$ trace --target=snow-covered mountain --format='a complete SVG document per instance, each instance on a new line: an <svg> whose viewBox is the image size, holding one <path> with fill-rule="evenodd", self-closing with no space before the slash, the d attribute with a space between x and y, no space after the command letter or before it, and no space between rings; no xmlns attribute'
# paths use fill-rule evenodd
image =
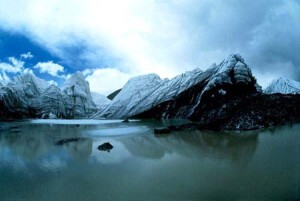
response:
<svg viewBox="0 0 300 201"><path fill-rule="evenodd" d="M46 81L35 76L33 72L27 71L17 76L10 82L6 85L0 88L0 119L19 118L30 118L28 117L37 118L51 118L55 117L62 118L70 118L85 117L97 112L97 107L92 98L88 82L85 79L82 73L78 72L72 75L64 84L61 89L53 85L49 85Z"/></svg>
<svg viewBox="0 0 300 201"><path fill-rule="evenodd" d="M299 94L300 92L300 82L298 82L294 80L281 77L280 78L273 80L270 84L264 91L264 93L269 94L279 93L284 94Z"/></svg>
<svg viewBox="0 0 300 201"><path fill-rule="evenodd" d="M91 92L91 95L94 102L99 109L102 109L107 106L111 103L111 100L109 99L105 96L95 92Z"/></svg>
<svg viewBox="0 0 300 201"><path fill-rule="evenodd" d="M158 76L154 74L140 76L130 79L122 89L120 93L115 97L107 108L94 116L96 118L113 118L136 117L147 117L170 118L177 117L188 118L194 115L203 100L220 96L231 96L235 95L261 92L261 87L256 83L256 79L253 77L250 69L240 55L231 55L218 65L214 64L209 69L204 72L198 69L184 73L170 80L166 79L162 79Z"/></svg>

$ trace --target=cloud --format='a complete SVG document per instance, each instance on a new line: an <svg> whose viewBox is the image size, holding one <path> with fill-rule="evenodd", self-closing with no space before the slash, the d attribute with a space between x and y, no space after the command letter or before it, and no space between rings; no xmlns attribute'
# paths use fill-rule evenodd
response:
<svg viewBox="0 0 300 201"><path fill-rule="evenodd" d="M10 62L0 62L0 70L2 70L2 72L15 73L21 72L24 66L24 62L15 58L16 57L9 57L8 60Z"/></svg>
<svg viewBox="0 0 300 201"><path fill-rule="evenodd" d="M300 80L300 23L300 3L296 0L267 0L263 1L235 0L217 0L213 1L207 0L168 0L164 1L146 0L67 0L63 1L55 0L2 0L0 8L0 27L5 30L23 33L42 46L67 62L81 62L88 66L99 66L104 62L110 62L114 65L109 65L121 72L132 75L156 72L162 77L171 77L182 72L198 67L205 69L212 63L219 62L232 53L241 53L251 68L268 79L275 76L280 76L283 71L287 72L286 76ZM70 52L74 49L78 50L75 58Z"/></svg>
<svg viewBox="0 0 300 201"><path fill-rule="evenodd" d="M58 75L58 73L63 72L64 72L64 67L58 64L54 63L52 62L54 61L49 61L47 62L39 62L32 68L38 69L40 73L47 73L51 75L56 77L60 77L60 75Z"/></svg>
<svg viewBox="0 0 300 201"><path fill-rule="evenodd" d="M59 86L58 85L58 83L53 80L51 80L47 82L51 85Z"/></svg>
<svg viewBox="0 0 300 201"><path fill-rule="evenodd" d="M32 52L26 52L28 53L24 53L20 55L21 59L30 59L34 57L31 53Z"/></svg>
<svg viewBox="0 0 300 201"><path fill-rule="evenodd" d="M7 72L8 73L17 73L21 72L24 68L25 63L22 59L32 58L34 56L29 52L20 55L20 59L18 59L14 57L9 57L7 58L8 62L0 62L0 71L1 69L3 73ZM5 75L7 78L9 77L5 74Z"/></svg>
<svg viewBox="0 0 300 201"><path fill-rule="evenodd" d="M99 94L108 95L118 89L122 88L132 75L124 73L116 69L110 68L104 68L102 69L95 69L93 73L90 75L86 77L86 79L89 83L90 85L91 91L99 93Z"/></svg>
<svg viewBox="0 0 300 201"><path fill-rule="evenodd" d="M92 74L94 70L89 68L88 68L83 71L82 72L84 76L86 76Z"/></svg>
<svg viewBox="0 0 300 201"><path fill-rule="evenodd" d="M26 68L21 72L25 73L34 74L33 70L28 68Z"/></svg>

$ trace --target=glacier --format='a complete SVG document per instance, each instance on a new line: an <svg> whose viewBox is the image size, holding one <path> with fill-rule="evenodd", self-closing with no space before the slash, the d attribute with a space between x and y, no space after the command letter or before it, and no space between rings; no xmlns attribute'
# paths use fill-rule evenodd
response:
<svg viewBox="0 0 300 201"><path fill-rule="evenodd" d="M281 77L277 79L274 79L270 84L264 91L264 93L269 94L281 93L282 94L299 94L300 92L300 82L298 82L294 80L286 78Z"/></svg>
<svg viewBox="0 0 300 201"><path fill-rule="evenodd" d="M135 77L128 81L117 96L112 101L109 106L97 113L93 118L112 118L112 119L129 117L140 118L191 118L197 114L197 110L201 105L202 101L207 101L207 99L218 98L218 96L231 96L249 93L261 93L261 88L257 83L248 66L240 55L235 54L230 56L218 65L214 64L205 71L198 69L184 73L175 77L171 80L167 79L161 79L157 74L151 74Z"/></svg>
<svg viewBox="0 0 300 201"><path fill-rule="evenodd" d="M61 88L50 84L44 80L37 77L35 75L32 71L26 71L17 76L15 76L13 80L6 84L0 87L0 119L4 120L11 119L38 118L51 118L49 119L58 118L85 118L97 112L98 108L94 102L90 91L89 84L85 79L84 75L80 72L76 72L65 82Z"/></svg>

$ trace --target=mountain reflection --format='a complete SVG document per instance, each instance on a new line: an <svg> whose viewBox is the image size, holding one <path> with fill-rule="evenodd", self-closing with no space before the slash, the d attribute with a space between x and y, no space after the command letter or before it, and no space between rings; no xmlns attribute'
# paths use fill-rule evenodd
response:
<svg viewBox="0 0 300 201"><path fill-rule="evenodd" d="M66 150L66 151L70 157L76 160L81 160L87 158L91 155L92 151L92 146L93 142L91 139L85 138L76 142L71 142L61 146L55 144L58 140L72 138L81 136L80 132L81 131L74 126L62 125L30 125L26 124L19 127L17 133L9 129L1 133L0 138L0 149L6 148L19 157L26 161L31 161L45 157L52 154L57 154L62 149Z"/></svg>
<svg viewBox="0 0 300 201"><path fill-rule="evenodd" d="M184 131L175 133L168 136L161 136L157 137L153 135L149 135L137 136L133 138L127 138L120 140L133 155L140 157L153 159L157 159L161 158L167 154L178 154L187 157L206 157L218 159L226 159L234 161L249 160L254 153L258 142L258 135L257 133L246 135L230 134L195 131Z"/></svg>
<svg viewBox="0 0 300 201"><path fill-rule="evenodd" d="M0 151L4 149L8 150L14 155L19 157L23 160L28 162L40 159L46 160L49 155L55 155L58 157L71 159L75 161L88 161L88 157L97 157L97 161L116 161L121 162L123 157L138 157L146 159L161 159L167 155L177 155L188 158L209 158L219 160L228 160L239 163L247 163L255 152L258 145L260 135L269 133L270 135L284 133L287 129L292 131L292 127L288 126L243 133L234 133L230 132L226 133L216 132L194 131L185 131L177 132L164 136L155 136L152 132L152 126L148 127L150 132L141 134L116 137L111 137L107 136L103 138L93 138L90 136L85 136L86 131L98 131L104 127L99 128L91 126L83 126L77 127L74 125L36 125L24 123L20 125L17 132L11 129L7 129L0 134ZM111 153L106 154L97 150L97 146L106 140L111 142L115 145ZM56 145L57 140L79 138L81 140L67 143L63 145ZM114 129L113 125L108 125L105 130ZM141 123L131 125L139 129ZM131 127L123 127L130 132Z"/></svg>

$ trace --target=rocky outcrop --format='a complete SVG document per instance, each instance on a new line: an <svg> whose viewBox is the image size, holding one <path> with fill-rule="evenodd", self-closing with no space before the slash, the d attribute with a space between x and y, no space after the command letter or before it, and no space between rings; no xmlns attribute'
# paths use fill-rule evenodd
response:
<svg viewBox="0 0 300 201"><path fill-rule="evenodd" d="M153 74L136 77L129 80L118 95L114 98L109 107L97 114L95 118L123 118L127 117L144 118L192 118L199 115L198 108L204 103L213 99L217 99L224 96L229 97L239 96L247 94L252 94L261 93L261 89L256 82L256 80L252 75L251 71L240 55L231 55L219 65L212 65L209 69L204 72L198 69L184 73L170 80L166 79L160 79L157 75Z"/></svg>
<svg viewBox="0 0 300 201"><path fill-rule="evenodd" d="M122 89L119 89L115 91L107 96L107 97L109 100L113 100L120 92Z"/></svg>
<svg viewBox="0 0 300 201"><path fill-rule="evenodd" d="M280 125L297 123L300 122L300 105L298 104L300 100L300 95L294 95L274 94L270 95L264 94L260 94L256 95L237 96L232 98L213 99L213 101L204 103L198 110L199 116L194 116L193 120L198 123L192 123L179 126L172 126L168 128L174 131L190 129L211 130L253 130L267 127L271 127Z"/></svg>
<svg viewBox="0 0 300 201"><path fill-rule="evenodd" d="M294 80L289 79L281 77L280 78L273 80L270 84L264 91L264 93L269 94L279 93L284 94L299 94L300 92L300 82L298 82Z"/></svg>

